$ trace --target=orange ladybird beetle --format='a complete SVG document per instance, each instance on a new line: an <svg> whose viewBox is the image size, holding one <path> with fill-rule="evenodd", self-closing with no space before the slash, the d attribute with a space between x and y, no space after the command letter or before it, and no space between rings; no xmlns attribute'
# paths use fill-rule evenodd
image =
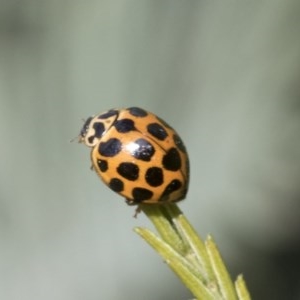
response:
<svg viewBox="0 0 300 300"><path fill-rule="evenodd" d="M91 148L91 155L92 167L108 187L125 198L128 205L136 205L142 203L153 204L179 201L185 198L187 192L189 180L189 161L186 149L181 139L174 129L157 116L143 109L136 107L131 107L124 109L112 109L104 113L88 118L84 124L79 136L79 141Z"/></svg>

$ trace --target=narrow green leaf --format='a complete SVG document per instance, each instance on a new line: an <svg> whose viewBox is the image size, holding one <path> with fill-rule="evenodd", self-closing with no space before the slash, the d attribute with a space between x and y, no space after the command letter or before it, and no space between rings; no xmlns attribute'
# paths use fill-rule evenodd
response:
<svg viewBox="0 0 300 300"><path fill-rule="evenodd" d="M221 294L222 294L224 299L229 300L237 300L237 295L235 291L234 285L232 281L225 265L218 250L216 245L213 240L211 236L208 236L208 237L205 243L206 247L211 263L213 269L220 289Z"/></svg>
<svg viewBox="0 0 300 300"><path fill-rule="evenodd" d="M199 236L195 230L188 221L182 213L178 218L174 220L175 224L183 239L185 239L190 246L206 279L208 282L212 282L216 280L214 273L212 269L207 251L204 243L200 236Z"/></svg>
<svg viewBox="0 0 300 300"><path fill-rule="evenodd" d="M238 295L238 299L241 300L251 300L251 297L248 290L245 282L242 275L239 275L237 278L236 282L235 280L235 287Z"/></svg>
<svg viewBox="0 0 300 300"><path fill-rule="evenodd" d="M220 299L215 297L214 293L207 288L197 275L197 270L183 257L173 249L170 245L163 241L150 231L144 228L135 228L134 230L152 246L163 258L170 267L179 277L186 286L193 294L197 299L203 299L207 300Z"/></svg>

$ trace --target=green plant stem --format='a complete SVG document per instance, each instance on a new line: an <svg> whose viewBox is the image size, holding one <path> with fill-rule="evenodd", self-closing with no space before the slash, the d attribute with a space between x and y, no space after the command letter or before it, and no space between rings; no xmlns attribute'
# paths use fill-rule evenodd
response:
<svg viewBox="0 0 300 300"><path fill-rule="evenodd" d="M178 211L174 210L174 212L170 214L168 208L162 205L151 205L141 204L139 207L147 216L152 222L158 232L164 241L165 241L169 244L175 249L179 252L182 253L186 252L186 246L180 235L178 235L176 228L173 223L173 218L175 218L181 213L178 208Z"/></svg>

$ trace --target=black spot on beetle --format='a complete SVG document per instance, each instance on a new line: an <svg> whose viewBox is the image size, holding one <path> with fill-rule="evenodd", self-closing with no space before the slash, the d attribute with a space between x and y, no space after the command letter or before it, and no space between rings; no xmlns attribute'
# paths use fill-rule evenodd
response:
<svg viewBox="0 0 300 300"><path fill-rule="evenodd" d="M93 128L95 131L95 132L94 136L100 138L103 134L105 130L105 127L103 123L101 122L97 122L93 124Z"/></svg>
<svg viewBox="0 0 300 300"><path fill-rule="evenodd" d="M122 181L120 179L116 178L112 178L109 183L109 187L114 191L117 192L119 192L123 191L124 187L124 185Z"/></svg>
<svg viewBox="0 0 300 300"><path fill-rule="evenodd" d="M117 170L118 174L127 179L131 181L138 179L139 173L139 168L136 164L128 162L123 162L125 163L120 163L120 164L117 168Z"/></svg>
<svg viewBox="0 0 300 300"><path fill-rule="evenodd" d="M161 185L162 183L163 185L163 171L161 168L155 167L150 167L146 172L145 178L147 183L151 186L156 187Z"/></svg>
<svg viewBox="0 0 300 300"><path fill-rule="evenodd" d="M139 146L131 153L136 159L139 159L145 161L150 161L152 156L154 155L155 151L154 147L146 140L142 138L139 139L133 142Z"/></svg>
<svg viewBox="0 0 300 300"><path fill-rule="evenodd" d="M120 119L122 120L117 120L114 124L114 125L116 129L119 133L125 133L129 132L133 130L135 130L134 123L134 121L130 119Z"/></svg>
<svg viewBox="0 0 300 300"><path fill-rule="evenodd" d="M136 107L131 107L126 109L130 112L131 115L138 117L146 117L148 115L147 111L144 110L140 108Z"/></svg>
<svg viewBox="0 0 300 300"><path fill-rule="evenodd" d="M93 143L95 136L93 135L94 136L90 136L88 137L88 141L90 144L94 144Z"/></svg>
<svg viewBox="0 0 300 300"><path fill-rule="evenodd" d="M99 145L99 152L102 156L107 157L112 157L116 156L121 150L122 146L121 141L115 138L112 138L105 142L101 142Z"/></svg>
<svg viewBox="0 0 300 300"><path fill-rule="evenodd" d="M162 202L163 201L167 201L168 200L168 196L173 192L178 190L182 187L182 183L179 180L175 179L174 179L167 185L161 197ZM182 198L178 199L179 200Z"/></svg>
<svg viewBox="0 0 300 300"><path fill-rule="evenodd" d="M147 126L147 130L151 135L159 140L163 141L168 135L166 131L163 126L158 123L151 123Z"/></svg>
<svg viewBox="0 0 300 300"><path fill-rule="evenodd" d="M106 160L104 160L98 159L97 162L97 164L101 172L106 172L108 169L108 164Z"/></svg>
<svg viewBox="0 0 300 300"><path fill-rule="evenodd" d="M178 171L181 167L181 159L179 153L177 149L173 147L174 148L169 149L167 153L164 155L163 160L162 162L165 169L172 171Z"/></svg>
<svg viewBox="0 0 300 300"><path fill-rule="evenodd" d="M117 110L111 109L113 110L109 110L109 111L98 116L98 119L106 119L112 116L117 115L118 115L119 111Z"/></svg>
<svg viewBox="0 0 300 300"><path fill-rule="evenodd" d="M132 190L132 194L134 202L138 203L149 199L153 196L153 192L147 189L143 188L142 188L137 187Z"/></svg>
<svg viewBox="0 0 300 300"><path fill-rule="evenodd" d="M181 138L176 134L173 135L173 140L175 144L178 148L180 150L185 153L186 153L186 149L184 144Z"/></svg>

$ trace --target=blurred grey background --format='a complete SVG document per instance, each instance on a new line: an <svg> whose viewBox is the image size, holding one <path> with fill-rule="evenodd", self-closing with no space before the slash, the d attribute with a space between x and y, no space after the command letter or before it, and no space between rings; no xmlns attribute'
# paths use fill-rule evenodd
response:
<svg viewBox="0 0 300 300"><path fill-rule="evenodd" d="M179 205L203 238L209 233L214 235L233 277L243 272L254 299L300 299L300 83L300 1L195 1L141 1L135 0L107 1L74 1L0 0L0 128L1 136L0 159L1 185L0 208L0 300L58 300L133 299L156 300L192 299L191 295L156 254L131 230L135 226L151 226L143 214L136 219L132 218L134 209L125 205L123 199L105 187L96 175L90 171L89 148L68 141L77 135L82 125L82 119L113 107L140 106L157 114L175 127L185 141L191 159L191 180L188 198Z"/></svg>

